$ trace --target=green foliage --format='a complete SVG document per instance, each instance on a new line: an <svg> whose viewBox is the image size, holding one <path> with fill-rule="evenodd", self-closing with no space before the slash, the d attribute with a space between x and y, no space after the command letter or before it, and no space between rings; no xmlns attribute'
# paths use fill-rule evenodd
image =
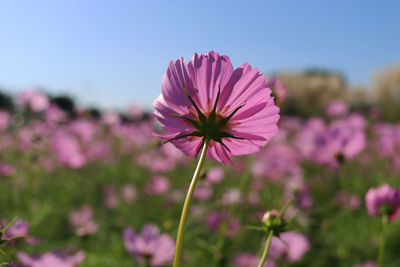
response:
<svg viewBox="0 0 400 267"><path fill-rule="evenodd" d="M130 157L121 156L113 163L92 163L79 170L60 168L51 173L45 172L34 163L29 155L10 152L2 157L10 161L16 162L16 173L11 177L1 179L0 194L2 202L2 218L11 218L18 216L30 223L30 235L39 239L40 243L36 245L29 245L20 241L14 246L7 246L8 256L2 259L14 261L17 250L33 254L39 254L47 251L71 249L86 251L87 256L82 266L138 266L135 260L125 249L122 238L122 231L130 225L138 232L146 223L154 223L174 238L176 233L182 202L174 203L168 194L164 196L147 196L142 189L151 174L148 170L135 165ZM364 167L360 162L347 162L337 171L326 169L307 162L304 166L305 175L310 185L314 205L309 211L302 212L287 228L302 231L311 241L311 249L300 262L290 266L350 266L368 260L376 260L380 229L380 220L367 215L363 204L359 210L354 211L340 206L333 200L339 188L362 197L370 187L386 182L399 186L399 177L388 172L384 161L376 161ZM268 182L260 193L261 202L257 204L240 203L236 208L230 208L233 216L241 220L241 226L237 235L233 239L221 234L223 229L213 232L204 225L208 211L228 209L220 201L222 194L231 188L237 187L243 175L226 167L227 176L216 188L210 200L204 201L194 200L193 207L201 208L202 212L189 215L184 241L183 259L186 266L194 267L213 266L232 266L232 258L242 252L257 252L262 247L263 233L248 229L245 225L256 225L258 220L256 213L284 206L282 187ZM68 213L86 204L91 205L94 209L94 217L100 226L99 231L88 237L77 237L69 225ZM139 192L138 199L132 204L122 202L114 209L104 208L103 186L113 184L118 188L129 183L135 185ZM389 224L385 260L385 266L400 266L398 251L400 236L400 221ZM173 189L186 189L195 164L179 167L166 175L171 181ZM213 164L208 159L206 169ZM301 217L309 218L303 223ZM279 266L289 266L286 262Z"/></svg>

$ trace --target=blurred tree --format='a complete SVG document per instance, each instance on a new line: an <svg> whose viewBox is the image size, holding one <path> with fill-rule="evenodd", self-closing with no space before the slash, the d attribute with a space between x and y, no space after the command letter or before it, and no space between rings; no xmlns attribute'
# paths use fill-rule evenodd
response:
<svg viewBox="0 0 400 267"><path fill-rule="evenodd" d="M15 105L12 99L12 97L7 94L3 92L0 92L0 110L6 110L11 113L15 111Z"/></svg>
<svg viewBox="0 0 400 267"><path fill-rule="evenodd" d="M374 81L374 89L377 99L379 107L382 113L382 117L387 120L392 121L398 121L400 118L400 65L394 65L384 70L376 75Z"/></svg>
<svg viewBox="0 0 400 267"><path fill-rule="evenodd" d="M74 100L73 101L72 97L61 95L59 96L58 96L51 98L51 102L58 106L61 109L65 112L71 117L76 117L76 112Z"/></svg>
<svg viewBox="0 0 400 267"><path fill-rule="evenodd" d="M102 113L99 108L95 107L89 107L87 110L87 115L91 118L96 119L96 120L101 118Z"/></svg>
<svg viewBox="0 0 400 267"><path fill-rule="evenodd" d="M359 86L351 86L347 91L345 98L346 103L350 106L351 110L365 114L368 114L372 107L374 106L375 102L372 96L370 90L369 92L366 88Z"/></svg>
<svg viewBox="0 0 400 267"><path fill-rule="evenodd" d="M347 89L347 85L345 80L342 75L334 72L313 69L300 73L283 73L277 76L286 86L288 90L288 95L286 100L282 103L281 108L282 114L296 115L304 117L308 117L314 115L319 115L324 114L325 108L332 100L337 98L344 99Z"/></svg>

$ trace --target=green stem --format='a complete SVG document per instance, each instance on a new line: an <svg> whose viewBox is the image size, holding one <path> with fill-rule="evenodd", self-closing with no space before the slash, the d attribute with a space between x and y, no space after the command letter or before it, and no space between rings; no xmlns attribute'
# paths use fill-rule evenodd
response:
<svg viewBox="0 0 400 267"><path fill-rule="evenodd" d="M1 232L3 235L6 231L7 232L8 229L19 220L19 217L15 217L12 221L8 223L8 224L5 228L1 230Z"/></svg>
<svg viewBox="0 0 400 267"><path fill-rule="evenodd" d="M173 263L173 267L178 267L180 260L181 256L182 240L190 204L196 184L200 175L200 172L203 165L206 154L208 148L209 142L207 139L204 143L200 157L192 179L189 189L187 193L182 212L178 229L177 237L176 242L174 259Z"/></svg>
<svg viewBox="0 0 400 267"><path fill-rule="evenodd" d="M267 258L268 252L270 247L273 234L273 232L271 229L268 234L267 241L266 239L266 244L261 258L259 263L258 267L263 267L264 264Z"/></svg>
<svg viewBox="0 0 400 267"><path fill-rule="evenodd" d="M378 267L382 267L383 265L384 252L385 244L386 231L386 227L388 223L388 217L387 215L383 215L382 218L382 229L380 243L378 254L378 260L377 258Z"/></svg>

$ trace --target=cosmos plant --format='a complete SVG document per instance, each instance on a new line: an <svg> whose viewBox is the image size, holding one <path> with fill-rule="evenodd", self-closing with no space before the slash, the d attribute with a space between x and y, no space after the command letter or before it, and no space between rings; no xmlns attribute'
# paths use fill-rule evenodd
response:
<svg viewBox="0 0 400 267"><path fill-rule="evenodd" d="M380 242L379 246L377 262L379 267L383 267L383 261L385 246L386 231L387 225L390 221L394 221L400 217L400 191L396 188L392 187L388 184L384 184L376 188L370 188L365 197L366 207L369 215L375 217L381 217L381 222L382 226Z"/></svg>
<svg viewBox="0 0 400 267"><path fill-rule="evenodd" d="M145 266L158 267L170 262L172 260L174 252L174 243L172 239L166 234L161 234L159 228L152 224L146 224L143 228L140 234L135 232L132 228L129 227L124 230L123 237L125 246L129 253L136 258L139 263Z"/></svg>
<svg viewBox="0 0 400 267"><path fill-rule="evenodd" d="M246 62L235 70L228 56L220 56L217 52L212 51L205 54L196 54L187 64L183 58L171 61L162 82L162 92L154 103L155 110L154 115L168 134L160 136L166 142L170 142L189 156L193 157L200 154L199 160L196 168L184 203L176 241L176 247L173 266L178 267L179 265L184 229L191 200L205 157L210 157L220 162L231 164L231 156L245 155L254 153L267 144L278 130L279 108L275 106L271 91L267 86L265 77L257 68L253 68Z"/></svg>

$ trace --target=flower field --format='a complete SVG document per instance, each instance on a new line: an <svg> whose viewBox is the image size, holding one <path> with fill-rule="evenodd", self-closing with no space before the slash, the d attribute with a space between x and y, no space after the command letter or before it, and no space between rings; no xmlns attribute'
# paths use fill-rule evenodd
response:
<svg viewBox="0 0 400 267"><path fill-rule="evenodd" d="M248 65L243 64L243 73L255 73L253 78L239 77L230 90L239 94L232 104L225 90L218 91L216 82L208 111L197 92L181 88L176 98L169 90L182 86L170 77L183 78L178 67L187 63L177 61L170 64L168 71L176 71L176 76L166 76L162 86L165 99L158 98L155 104L155 116L136 104L120 114L112 111L94 112L90 109L71 107L34 89L23 91L14 98L16 109L0 111L0 195L1 207L0 222L3 230L14 218L18 219L2 232L1 261L13 266L119 266L172 266L177 233L183 204L204 143L210 142L210 148L198 177L182 238L181 266L197 267L216 266L254 267L260 262L269 232L271 242L264 266L400 266L400 191L400 124L383 122L374 108L360 111L351 109L341 100L332 100L323 114L306 118L278 113L278 107L288 94L284 85L276 77L268 80ZM242 88L241 79L249 79L261 89L248 89L238 92L235 86ZM210 60L202 55L195 55L193 65L188 64L189 74L196 73L197 60ZM184 119L179 102L195 103ZM269 121L265 125L253 117L258 114ZM243 122L245 116L255 119L255 124ZM233 78L236 71L227 66ZM241 102L237 100L241 95L248 100ZM246 95L247 90L255 90L253 95ZM210 53L210 57L220 58L218 54ZM264 103L257 100L268 95ZM221 78L218 82L230 84Z"/></svg>

